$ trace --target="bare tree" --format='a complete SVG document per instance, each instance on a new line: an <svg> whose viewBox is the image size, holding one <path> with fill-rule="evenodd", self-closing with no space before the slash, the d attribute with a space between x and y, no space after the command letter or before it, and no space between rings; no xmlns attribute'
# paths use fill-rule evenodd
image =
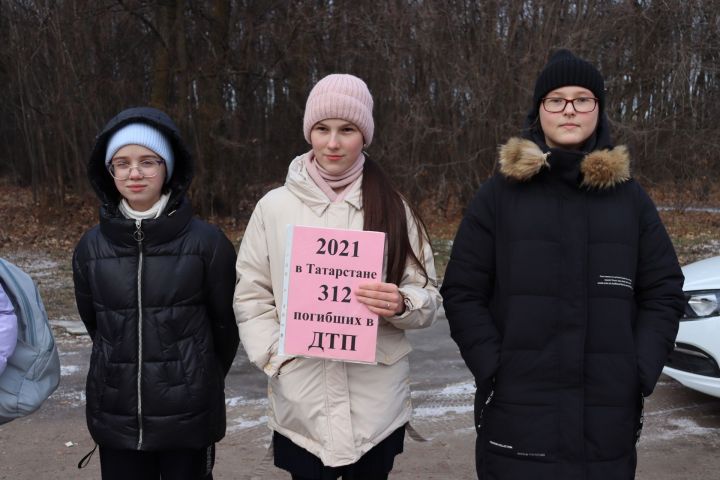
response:
<svg viewBox="0 0 720 480"><path fill-rule="evenodd" d="M158 106L175 118L191 144L198 168L191 193L202 213L248 214L254 200L272 185L281 183L291 157L309 148L300 134L305 99L314 82L330 72L349 72L365 78L375 98L376 139L369 150L409 196L435 198L439 205L470 194L494 169L497 144L519 131L530 105L533 81L554 48L567 47L601 67L608 87L608 110L617 143L628 143L634 156L633 170L646 181L712 182L720 170L717 156L720 50L720 3L716 0L580 0L560 2L549 0L473 0L354 2L347 0L307 0L289 1L217 0L196 3L188 0L9 0L0 2L0 75L5 95L0 108L0 139L5 147L0 173L31 185L37 201L62 201L65 191L83 187L85 166L96 132L109 117L127 106L146 104Z"/></svg>

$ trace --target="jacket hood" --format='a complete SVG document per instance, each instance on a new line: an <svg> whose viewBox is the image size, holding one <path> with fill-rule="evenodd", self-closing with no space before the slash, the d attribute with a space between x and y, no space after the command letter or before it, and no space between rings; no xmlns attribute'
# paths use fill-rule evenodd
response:
<svg viewBox="0 0 720 480"><path fill-rule="evenodd" d="M166 186L172 193L165 211L171 211L177 208L188 189L192 180L194 172L194 167L191 154L182 139L178 128L168 115L157 109L150 107L134 107L122 111L108 122L96 138L95 144L91 153L87 168L88 179L102 204L109 212L116 212L121 196L115 187L114 180L105 166L105 154L110 137L118 130L127 124L141 122L154 127L163 133L171 144L175 159L174 174Z"/></svg>
<svg viewBox="0 0 720 480"><path fill-rule="evenodd" d="M626 181L630 179L630 158L626 146L617 146L617 147L593 151L583 156L580 165L580 172L582 176L582 186L599 189L607 189ZM518 181L527 181L539 173L544 167L551 168L547 158L552 155L554 148L544 153L540 147L531 140L514 137L499 148L499 165L500 173L507 178Z"/></svg>

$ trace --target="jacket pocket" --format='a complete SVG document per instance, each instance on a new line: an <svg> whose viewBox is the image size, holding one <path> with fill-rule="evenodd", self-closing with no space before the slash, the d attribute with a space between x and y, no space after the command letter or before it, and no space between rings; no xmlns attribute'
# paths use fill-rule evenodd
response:
<svg viewBox="0 0 720 480"><path fill-rule="evenodd" d="M483 417L485 410L490 404L492 400L494 394L494 390L492 390L485 396L483 395L484 391L480 391L480 389L477 389L475 394L474 411L475 428L478 435L480 434L482 427L483 421Z"/></svg>
<svg viewBox="0 0 720 480"><path fill-rule="evenodd" d="M179 364L179 370L172 368L168 368L172 372L167 376L172 378L172 384L182 386L186 393L185 406L183 407L194 410L202 406L203 391L206 390L206 381L204 367L205 359L197 347L194 338L190 337L180 338L176 341L177 349L177 361L166 361L167 366L176 362ZM179 405L175 405L175 408L183 408Z"/></svg>
<svg viewBox="0 0 720 480"><path fill-rule="evenodd" d="M485 429L483 435L484 447L487 451L496 454L520 459L542 461L551 461L556 458L558 443L558 415L555 407L540 405L525 405L502 403L496 400L488 405L484 412L482 421Z"/></svg>
<svg viewBox="0 0 720 480"><path fill-rule="evenodd" d="M644 425L644 396L641 392L639 395L639 412L637 425L635 437L635 446L639 443Z"/></svg>
<svg viewBox="0 0 720 480"><path fill-rule="evenodd" d="M390 334L378 336L376 350L376 359L377 363L388 365L392 365L410 353L412 348L403 331L398 331Z"/></svg>
<svg viewBox="0 0 720 480"><path fill-rule="evenodd" d="M282 364L278 370L277 375L278 377L287 375L299 367L300 363L303 359L302 357L291 357Z"/></svg>
<svg viewBox="0 0 720 480"><path fill-rule="evenodd" d="M305 438L317 438L317 432L324 432L328 424L328 415L326 373L326 363L335 363L317 359L298 357L280 370L280 374L269 378L268 386L269 416L269 422L283 430L291 431Z"/></svg>
<svg viewBox="0 0 720 480"><path fill-rule="evenodd" d="M91 409L96 410L102 410L106 391L109 387L108 383L109 377L108 372L109 368L108 366L112 352L112 348L108 342L98 335L97 340L93 345L86 389L88 397L88 404Z"/></svg>

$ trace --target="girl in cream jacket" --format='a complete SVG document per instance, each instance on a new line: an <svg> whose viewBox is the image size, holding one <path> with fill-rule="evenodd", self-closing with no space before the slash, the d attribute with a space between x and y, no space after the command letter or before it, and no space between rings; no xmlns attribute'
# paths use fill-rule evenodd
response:
<svg viewBox="0 0 720 480"><path fill-rule="evenodd" d="M396 454L402 452L404 428L411 415L408 355L411 349L404 330L431 326L441 300L437 289L432 252L425 228L416 213L393 188L379 166L361 153L373 138L372 98L364 81L351 75L333 74L322 79L309 94L304 119L304 133L313 150L292 160L284 186L267 193L257 204L246 231L239 252L234 306L242 343L251 361L269 376L269 425L273 432L275 464L291 473L293 479L356 478L386 479ZM380 318L375 365L277 355L280 331L279 312L282 301L287 224L386 232L387 243L383 281L361 285L353 294Z"/></svg>

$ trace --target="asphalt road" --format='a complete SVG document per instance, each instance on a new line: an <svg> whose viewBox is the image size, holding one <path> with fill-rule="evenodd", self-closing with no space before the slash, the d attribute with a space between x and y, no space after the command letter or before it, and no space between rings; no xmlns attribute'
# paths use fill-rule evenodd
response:
<svg viewBox="0 0 720 480"><path fill-rule="evenodd" d="M409 332L415 349L411 356L413 399L415 408L414 427L426 441L420 442L407 438L405 452L397 458L391 479L474 479L472 412L472 381L448 332L447 322L443 319L427 330ZM79 327L76 322L54 321L63 368L61 385L40 410L31 416L0 426L0 479L26 480L99 478L99 462L96 456L84 470L77 470L76 463L94 445L86 431L84 419L84 383L90 349L88 336L68 333ZM647 480L707 480L720 478L720 400L687 389L668 377L662 376L655 393L646 401L645 427L639 447L639 461L637 478ZM228 429L226 438L219 444L215 479L288 479L289 475L273 467L266 454L270 436L265 424L266 386L264 375L247 362L244 353L240 350L227 380Z"/></svg>

